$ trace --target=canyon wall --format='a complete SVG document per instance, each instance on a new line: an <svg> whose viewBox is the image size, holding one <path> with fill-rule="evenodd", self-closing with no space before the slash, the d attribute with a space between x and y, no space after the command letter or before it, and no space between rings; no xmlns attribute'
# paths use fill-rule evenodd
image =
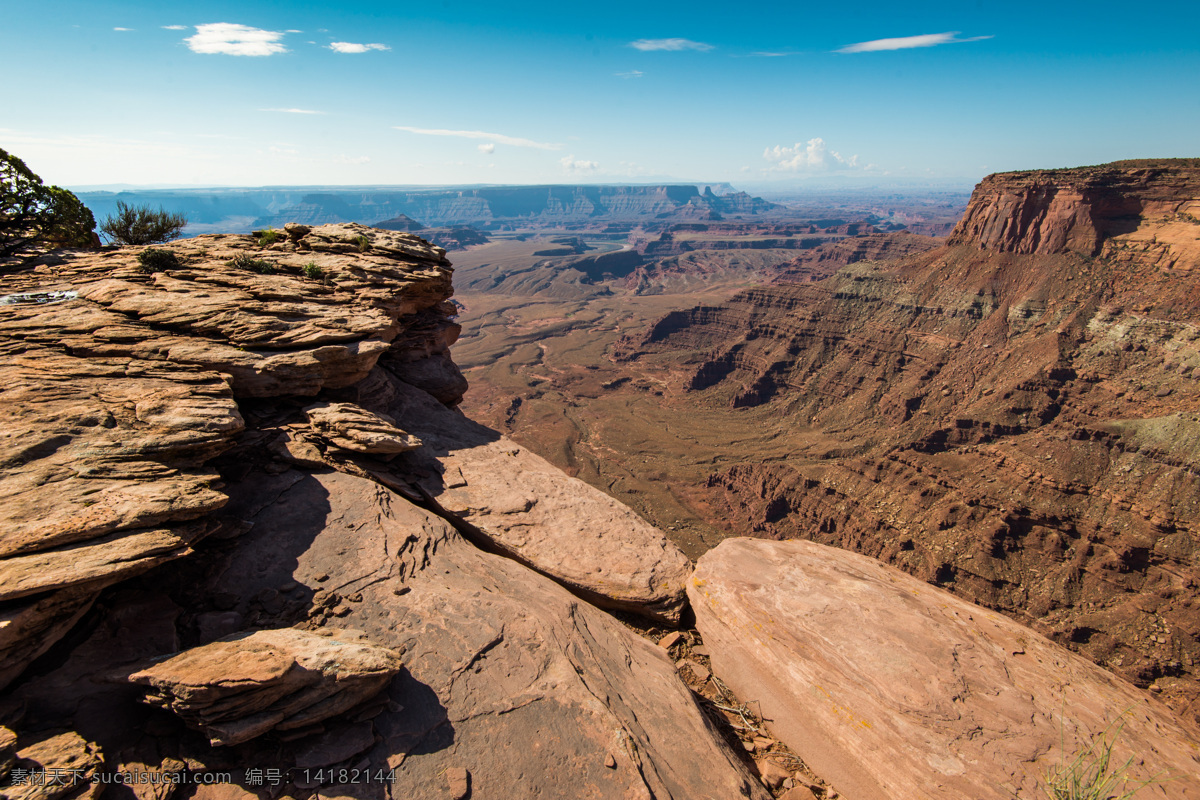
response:
<svg viewBox="0 0 1200 800"><path fill-rule="evenodd" d="M1197 560L1200 479L1200 163L1182 160L992 176L981 183L947 246L891 262L854 264L821 281L749 289L725 304L671 313L639 337L626 337L613 354L620 361L672 359L694 404L773 409L780 425L809 432L810 444L787 459L746 460L709 476L714 515L733 532L771 538L805 538L868 554L989 607L999 609L1169 700L1177 710L1195 716L1200 692L1200 564Z"/></svg>

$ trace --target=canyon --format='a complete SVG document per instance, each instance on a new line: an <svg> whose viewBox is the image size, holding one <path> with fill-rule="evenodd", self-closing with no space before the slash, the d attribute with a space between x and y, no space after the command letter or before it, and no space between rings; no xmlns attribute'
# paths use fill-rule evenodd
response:
<svg viewBox="0 0 1200 800"><path fill-rule="evenodd" d="M866 798L1041 797L1055 766L1117 730L1114 752L1147 797L1200 797L1195 557L1200 360L1200 163L1177 160L989 176L946 241L864 218L734 222L701 216L600 235L506 235L448 254L413 231L276 220L282 236L215 234L170 243L179 262L162 269L135 248L53 252L0 273L5 435L0 442L0 489L6 525L0 552L0 745L5 797L314 798ZM107 790L99 778L114 772L230 776L213 785L154 782ZM14 777L64 768L83 780L37 786Z"/></svg>

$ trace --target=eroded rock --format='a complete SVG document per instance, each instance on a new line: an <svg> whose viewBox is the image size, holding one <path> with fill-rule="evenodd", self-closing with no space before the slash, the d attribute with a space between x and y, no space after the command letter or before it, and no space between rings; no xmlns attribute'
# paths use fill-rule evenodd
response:
<svg viewBox="0 0 1200 800"><path fill-rule="evenodd" d="M462 538L446 521L411 504L372 481L333 471L307 475L254 476L235 488L228 512L254 524L225 558L225 570L207 591L241 598L234 610L252 616L257 591L295 581L312 599L303 626L346 625L363 630L371 640L403 654L405 667L388 691L389 706L372 719L380 742L368 754L370 769L398 769L392 797L444 797L447 767L469 770L473 797L565 797L766 798L762 789L714 733L663 651L548 579L507 558L485 553Z"/></svg>
<svg viewBox="0 0 1200 800"><path fill-rule="evenodd" d="M997 613L981 608L866 557L805 541L771 542L741 538L727 540L701 558L688 590L716 672L739 696L759 701L773 733L846 798L997 798L1034 796L1041 777L1118 724L1113 765L1132 757L1131 779L1170 778L1141 790L1146 797L1200 798L1200 740L1196 730L1136 688Z"/></svg>
<svg viewBox="0 0 1200 800"><path fill-rule="evenodd" d="M692 568L688 559L666 536L623 505L580 480L568 477L537 455L437 402L433 397L381 370L357 388L359 401L402 422L427 445L397 461L394 469L417 475L420 489L446 514L468 525L487 546L533 567L601 606L635 611L675 622L686 602L683 585Z"/></svg>
<svg viewBox="0 0 1200 800"><path fill-rule="evenodd" d="M289 629L266 630L237 634L169 657L159 663L131 674L128 680L149 687L145 701L169 709L206 734L215 745L235 745L271 731L301 728L341 714L382 691L401 668L400 658L392 651L363 642L360 637L334 628L326 628L318 633Z"/></svg>

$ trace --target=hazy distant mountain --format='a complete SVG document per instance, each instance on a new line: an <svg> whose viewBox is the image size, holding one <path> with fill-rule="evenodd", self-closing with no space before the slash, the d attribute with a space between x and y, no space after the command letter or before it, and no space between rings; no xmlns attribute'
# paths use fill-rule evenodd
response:
<svg viewBox="0 0 1200 800"><path fill-rule="evenodd" d="M311 224L350 222L372 224L405 216L432 227L471 225L489 229L519 226L564 225L596 221L633 222L652 219L719 219L724 215L757 215L779 208L774 204L733 189L727 184L692 185L593 186L502 186L427 188L267 187L255 189L192 189L108 191L81 191L78 197L101 219L114 211L117 201L149 205L188 216L188 234L221 231L234 233L292 222Z"/></svg>

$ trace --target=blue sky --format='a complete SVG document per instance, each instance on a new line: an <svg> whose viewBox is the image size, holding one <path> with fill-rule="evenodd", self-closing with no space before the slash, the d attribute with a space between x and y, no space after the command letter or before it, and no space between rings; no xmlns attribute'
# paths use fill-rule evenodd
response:
<svg viewBox="0 0 1200 800"><path fill-rule="evenodd" d="M0 63L7 78L0 113L0 146L20 156L48 182L69 186L108 184L234 185L728 181L738 185L809 185L841 179L867 184L907 178L977 178L999 170L1091 164L1134 157L1200 156L1200 3L1003 3L981 0L923 4L683 3L610 2L590 8L547 3L421 2L197 2L176 8L157 2L48 2L8 3L0 32Z"/></svg>

